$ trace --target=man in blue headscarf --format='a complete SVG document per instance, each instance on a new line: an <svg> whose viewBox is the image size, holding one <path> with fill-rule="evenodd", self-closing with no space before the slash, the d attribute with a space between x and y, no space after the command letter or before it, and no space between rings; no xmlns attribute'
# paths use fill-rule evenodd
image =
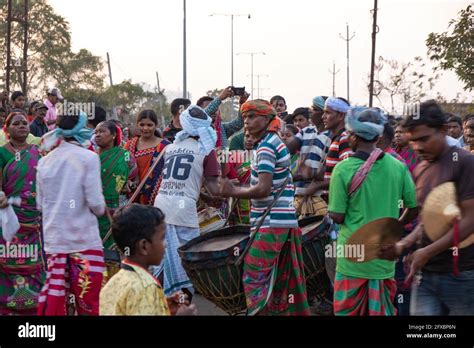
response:
<svg viewBox="0 0 474 348"><path fill-rule="evenodd" d="M355 107L348 110L345 121L350 146L354 152L352 156L336 165L332 173L329 189L329 213L334 222L340 225L340 231L337 242L337 250L344 250L343 256L337 253L337 264L334 285L334 315L395 315L394 297L396 292L395 273L395 262L378 259L368 261L365 257L365 245L358 245L354 248L346 244L351 235L361 227L374 220L382 218L392 218L399 219L402 226L413 220L417 213L417 205L414 183L406 166L402 163L376 147L376 142L383 133L386 118L378 108ZM400 220L400 206L407 208ZM359 252L354 256L354 249Z"/></svg>
<svg viewBox="0 0 474 348"><path fill-rule="evenodd" d="M311 116L311 121L316 128L317 128L319 132L321 132L325 129L324 124L322 118L324 111L325 101L329 98L326 96L317 96L313 98L311 108L310 106Z"/></svg>
<svg viewBox="0 0 474 348"><path fill-rule="evenodd" d="M105 200L102 191L100 160L97 154L87 149L90 144L91 130L86 128L87 116L82 111L79 115L63 115L58 117L57 127L44 135L41 147L45 152L55 147L48 155L41 158L37 166L36 203L38 210L42 212L42 240L48 263L48 274L39 298L38 315L67 315L66 309L72 304L79 315L99 315L99 296L105 267L103 249L97 217L104 215L106 208ZM71 302L69 295L73 295L76 300Z"/></svg>
<svg viewBox="0 0 474 348"><path fill-rule="evenodd" d="M324 101L324 110L322 118L325 129L329 134L331 142L324 162L324 167L325 171L316 176L313 180L307 191L307 195L312 195L316 192L323 190L322 194L327 200L327 191L332 171L336 164L353 154L348 141L348 135L345 126L345 120L346 114L351 105L343 98L329 97ZM322 104L322 97L317 97L312 101L320 107Z"/></svg>

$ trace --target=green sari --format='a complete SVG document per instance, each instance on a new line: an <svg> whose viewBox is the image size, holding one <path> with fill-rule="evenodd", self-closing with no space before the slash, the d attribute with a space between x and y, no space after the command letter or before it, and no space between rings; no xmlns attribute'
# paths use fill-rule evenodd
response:
<svg viewBox="0 0 474 348"><path fill-rule="evenodd" d="M2 232L0 227L0 248L3 252L0 256L0 315L36 315L38 303L38 297L44 280L45 272L44 257L41 240L41 215L36 206L36 168L41 155L35 145L31 145L27 148L18 152L8 143L0 148L0 167L2 175L2 187L7 197L21 197L21 203L19 207L14 205L13 208L20 224L20 228L9 244L2 238ZM11 253L5 251L9 250L14 253Z"/></svg>
<svg viewBox="0 0 474 348"><path fill-rule="evenodd" d="M137 169L132 157L129 152L119 147L115 147L100 154L101 166L101 174L103 193L107 207L109 210L112 217L113 211L119 207L120 195L121 192L128 180L133 180L137 174ZM110 227L109 217L106 215L98 218L100 233L102 239L105 237ZM111 236L104 242L104 248L109 249L114 243L113 239Z"/></svg>

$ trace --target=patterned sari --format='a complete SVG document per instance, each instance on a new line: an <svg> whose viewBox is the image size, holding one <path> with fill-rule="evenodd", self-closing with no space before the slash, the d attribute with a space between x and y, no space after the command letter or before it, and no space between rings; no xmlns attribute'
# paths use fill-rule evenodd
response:
<svg viewBox="0 0 474 348"><path fill-rule="evenodd" d="M115 147L100 154L101 166L101 175L103 192L107 207L108 207L111 215L113 215L115 209L119 208L119 198L121 192L128 180L134 180L137 175L138 170L134 159L129 152L119 147ZM109 219L106 215L98 218L100 235L102 239L105 237L110 227L110 223ZM104 248L110 248L114 243L111 236L104 244Z"/></svg>
<svg viewBox="0 0 474 348"><path fill-rule="evenodd" d="M405 162L409 169L411 174L413 175L414 170L418 164L419 160L415 152L409 145L403 148L396 146L395 150Z"/></svg>
<svg viewBox="0 0 474 348"><path fill-rule="evenodd" d="M0 294L0 315L35 315L38 307L38 298L44 278L45 265L43 255L41 239L41 214L36 208L36 168L40 155L35 145L30 145L27 149L17 152L8 144L0 148L0 167L2 171L2 187L7 197L21 197L21 207L13 206L21 227L9 244L0 236Z"/></svg>
<svg viewBox="0 0 474 348"><path fill-rule="evenodd" d="M235 223L238 224L250 225L250 199L240 199L235 212L232 214L236 215L234 219ZM248 186L250 182L251 166L251 162L247 161L240 165L237 169L238 178L239 182L242 186Z"/></svg>
<svg viewBox="0 0 474 348"><path fill-rule="evenodd" d="M139 137L134 137L125 145L125 149L129 151L131 155L136 161L138 168L138 173L140 182L144 179L154 159L158 157L166 145L170 144L170 142L166 140L162 140L156 147L140 150L137 149ZM164 164L164 160L163 157L147 179L140 193L135 200L136 203L152 206L154 205L154 201L157 195L161 181L161 175Z"/></svg>

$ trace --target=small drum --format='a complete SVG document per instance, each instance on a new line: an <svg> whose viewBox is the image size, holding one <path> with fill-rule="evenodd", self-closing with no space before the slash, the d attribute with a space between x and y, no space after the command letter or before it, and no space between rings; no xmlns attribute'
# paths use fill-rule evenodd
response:
<svg viewBox="0 0 474 348"><path fill-rule="evenodd" d="M198 213L199 224L201 235L203 234L223 228L226 220L220 211L216 208L208 207Z"/></svg>
<svg viewBox="0 0 474 348"><path fill-rule="evenodd" d="M297 195L295 197L294 204L297 215L299 219L302 219L315 216L323 216L327 214L328 210L328 205L321 197L317 196L306 197Z"/></svg>
<svg viewBox="0 0 474 348"><path fill-rule="evenodd" d="M329 231L331 226L330 219L326 216L316 216L307 218L298 221L299 225L302 230L302 245L303 259L308 297L320 297L324 295L326 291L330 286L330 282L325 270L325 247L330 241Z"/></svg>
<svg viewBox="0 0 474 348"><path fill-rule="evenodd" d="M120 271L121 260L121 256L119 251L117 250L105 249L103 250L104 254L104 259L106 267L106 270L103 278L103 282L102 286L104 286L110 279L114 275Z"/></svg>
<svg viewBox="0 0 474 348"><path fill-rule="evenodd" d="M242 278L243 272L243 265L238 266L234 264L245 248L249 240L250 230L249 226L232 226L219 230L209 232L194 239L179 248L178 251L182 261L182 265L197 291L204 297L229 314L234 315L246 311L246 300L243 288Z"/></svg>

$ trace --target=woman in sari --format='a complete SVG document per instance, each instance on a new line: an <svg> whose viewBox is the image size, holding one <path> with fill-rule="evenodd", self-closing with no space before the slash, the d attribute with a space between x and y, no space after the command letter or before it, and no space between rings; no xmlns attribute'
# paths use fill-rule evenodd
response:
<svg viewBox="0 0 474 348"><path fill-rule="evenodd" d="M120 195L122 191L134 186L134 181L137 175L137 167L134 159L129 152L120 147L121 141L121 130L118 125L111 121L105 121L98 124L95 130L95 138L98 148L101 164L101 174L103 193L110 216L112 216L115 209L119 208ZM110 222L108 214L98 218L101 238L104 239L110 227ZM111 236L104 242L104 246L107 250L115 243Z"/></svg>
<svg viewBox="0 0 474 348"><path fill-rule="evenodd" d="M159 156L161 152L169 142L157 136L156 128L158 124L156 112L150 110L144 110L137 116L137 126L140 131L140 135L129 140L125 145L125 149L129 151L131 155L136 161L138 169L139 182L145 179L150 167L155 159ZM151 174L147 177L144 185L134 202L146 205L153 206L159 187L161 180L161 174L164 164L164 159L162 158Z"/></svg>
<svg viewBox="0 0 474 348"><path fill-rule="evenodd" d="M240 186L248 187L250 183L251 169L251 164L253 153L253 148L256 140L251 136L249 132L245 132L244 137L244 151L240 151L236 149L230 149L237 152L236 158L244 160L243 162L239 161L236 165L237 173L237 177ZM250 199L239 199L237 205L232 213L232 222L237 225L250 225Z"/></svg>
<svg viewBox="0 0 474 348"><path fill-rule="evenodd" d="M21 197L21 206L12 205L21 227L12 238L6 237L4 230L0 236L0 245L3 250L8 250L7 255L1 255L0 262L0 315L35 315L37 311L39 294L44 278L45 267L42 248L40 227L41 216L36 207L36 168L40 155L36 145L27 144L26 140L29 134L29 128L26 116L21 113L12 113L6 118L5 129L8 140L7 144L0 148L1 187L6 196L1 198L0 209L7 206L6 198Z"/></svg>

